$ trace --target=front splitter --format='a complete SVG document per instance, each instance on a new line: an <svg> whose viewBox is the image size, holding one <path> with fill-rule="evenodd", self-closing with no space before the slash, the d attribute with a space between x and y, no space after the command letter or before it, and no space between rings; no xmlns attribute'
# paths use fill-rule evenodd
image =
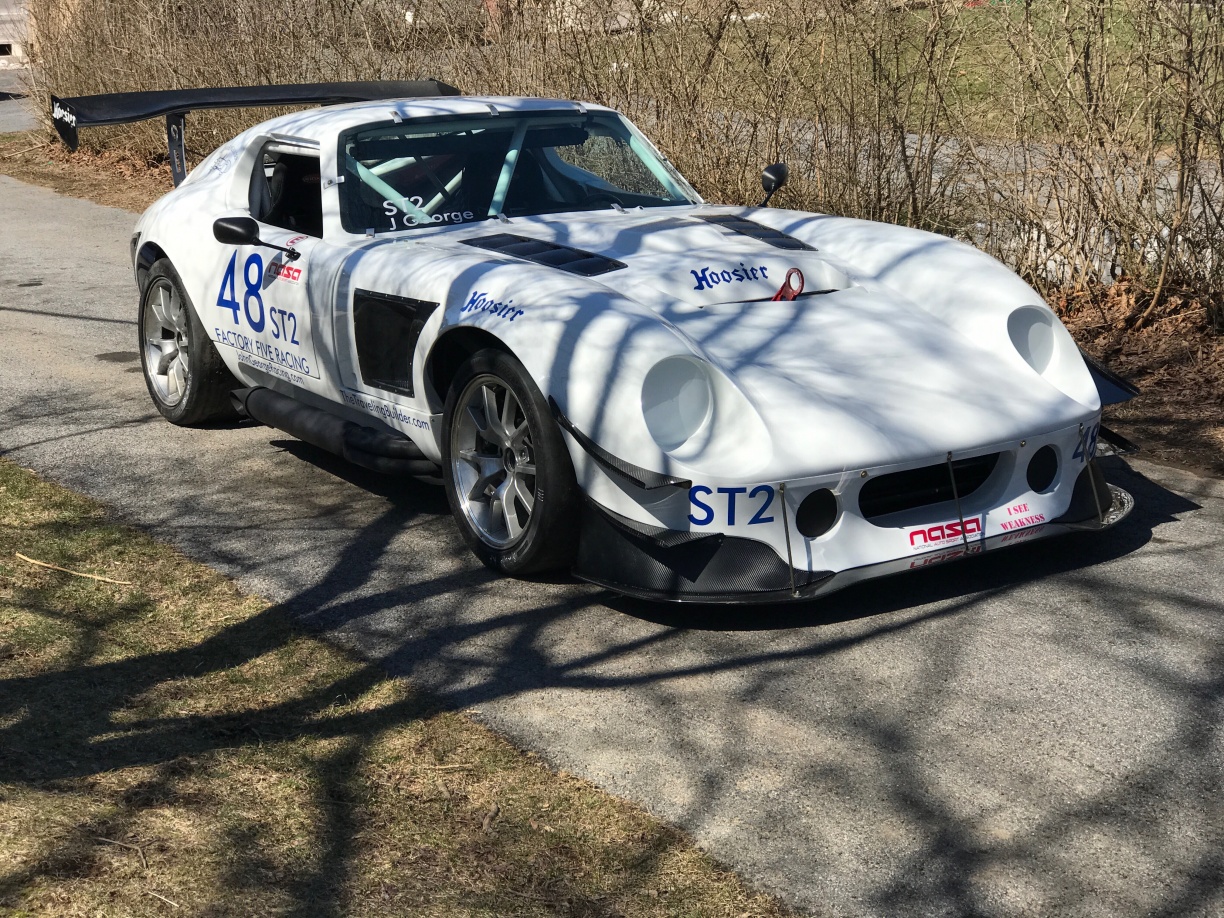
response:
<svg viewBox="0 0 1224 918"><path fill-rule="evenodd" d="M876 563L825 575L820 579L794 590L776 590L757 592L713 593L683 593L646 589L604 580L591 574L575 573L583 580L619 593L641 599L682 603L758 605L815 600L857 583L948 563L1054 536L1077 532L1105 530L1124 520L1134 507L1134 498L1122 488L1109 484L1111 505L1099 518L1073 523L1047 523L1003 533L987 538L963 541L955 545L911 556ZM810 572L799 572L805 577L811 576Z"/></svg>

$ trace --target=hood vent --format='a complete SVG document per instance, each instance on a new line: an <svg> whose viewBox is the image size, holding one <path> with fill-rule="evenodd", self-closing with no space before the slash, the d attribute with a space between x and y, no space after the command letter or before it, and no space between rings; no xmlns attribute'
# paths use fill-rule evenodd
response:
<svg viewBox="0 0 1224 918"><path fill-rule="evenodd" d="M739 216L729 215L700 217L700 219L738 234L747 236L780 249L816 251L813 247L794 237L778 230Z"/></svg>
<svg viewBox="0 0 1224 918"><path fill-rule="evenodd" d="M464 244L542 265L556 268L579 276L592 277L627 267L624 263L598 254L533 238L507 233L501 233L464 240Z"/></svg>

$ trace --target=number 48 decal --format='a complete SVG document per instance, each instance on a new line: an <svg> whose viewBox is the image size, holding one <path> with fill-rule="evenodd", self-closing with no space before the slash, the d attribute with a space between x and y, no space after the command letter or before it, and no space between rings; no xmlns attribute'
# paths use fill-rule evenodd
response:
<svg viewBox="0 0 1224 918"><path fill-rule="evenodd" d="M1091 426L1084 433L1073 454L1073 459L1081 459L1086 462L1092 459L1095 455L1100 427L1099 423Z"/></svg>
<svg viewBox="0 0 1224 918"><path fill-rule="evenodd" d="M217 300L217 306L232 312L235 325L240 325L239 316L240 307L245 316L248 324L255 333L262 332L266 322L265 307L261 292L261 286L264 273L264 262L258 253L248 256L243 269L243 279L245 283L245 291L241 308L236 295L236 251L231 257L222 280ZM258 307L257 316L252 315L252 299Z"/></svg>

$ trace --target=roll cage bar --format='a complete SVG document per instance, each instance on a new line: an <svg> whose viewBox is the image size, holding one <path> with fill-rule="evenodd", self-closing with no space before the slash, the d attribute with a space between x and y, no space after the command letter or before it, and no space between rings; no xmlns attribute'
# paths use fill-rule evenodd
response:
<svg viewBox="0 0 1224 918"><path fill-rule="evenodd" d="M462 95L461 90L436 79L408 81L368 81L209 88L104 94L63 99L51 95L51 118L57 133L72 152L79 146L78 128L125 124L165 116L168 148L174 184L179 185L187 175L184 139L185 116L190 111L214 109L316 104L327 105L391 99Z"/></svg>

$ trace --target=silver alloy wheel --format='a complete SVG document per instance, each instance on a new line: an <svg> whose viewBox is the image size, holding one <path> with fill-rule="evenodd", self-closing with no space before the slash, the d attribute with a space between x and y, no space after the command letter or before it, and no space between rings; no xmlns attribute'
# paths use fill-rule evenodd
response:
<svg viewBox="0 0 1224 918"><path fill-rule="evenodd" d="M185 396L189 379L190 318L183 298L174 285L167 280L158 278L149 292L143 319L143 340L146 374L159 399L168 407L176 406Z"/></svg>
<svg viewBox="0 0 1224 918"><path fill-rule="evenodd" d="M461 393L451 430L449 457L457 501L467 519L482 541L499 550L510 548L523 538L534 509L536 480L535 456L529 424L517 397L500 378L485 374L472 379Z"/></svg>

